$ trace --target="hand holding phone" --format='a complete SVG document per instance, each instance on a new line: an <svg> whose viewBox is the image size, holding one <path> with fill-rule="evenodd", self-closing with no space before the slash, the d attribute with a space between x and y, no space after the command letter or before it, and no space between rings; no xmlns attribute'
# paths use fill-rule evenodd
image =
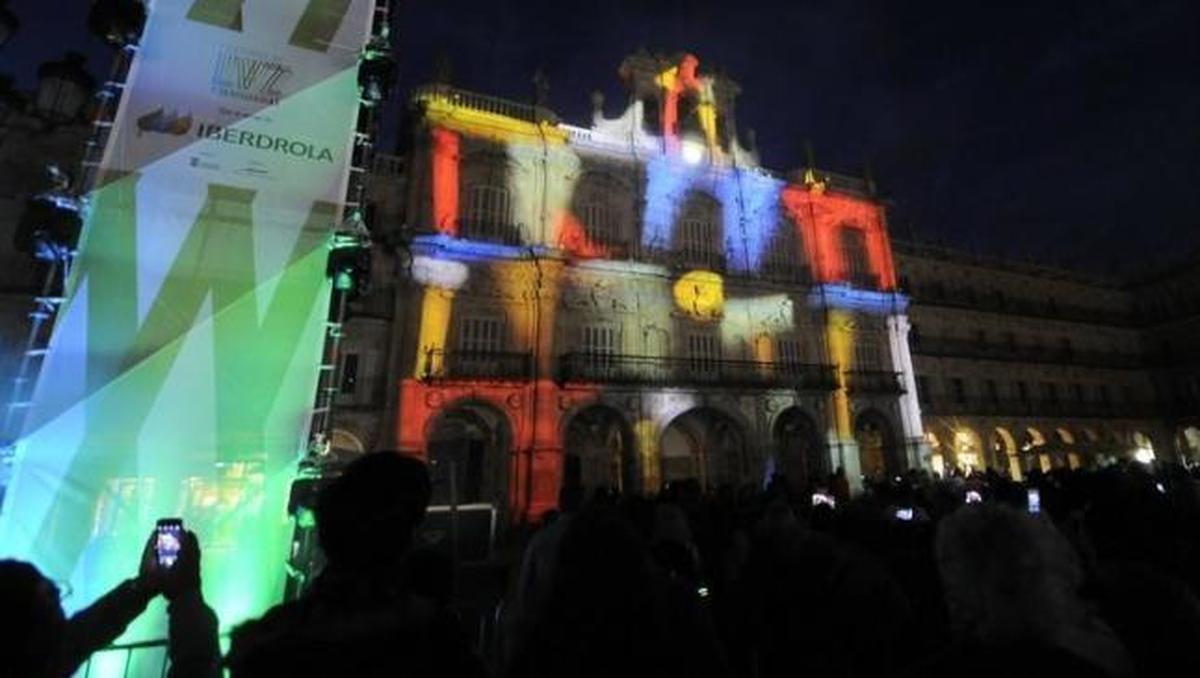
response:
<svg viewBox="0 0 1200 678"><path fill-rule="evenodd" d="M1030 514L1035 514L1040 513L1040 492L1038 488L1029 488L1027 491L1027 509Z"/></svg>
<svg viewBox="0 0 1200 678"><path fill-rule="evenodd" d="M183 521L178 518L165 518L157 521L155 531L155 556L158 566L164 569L169 569L175 566L182 548L183 540Z"/></svg>

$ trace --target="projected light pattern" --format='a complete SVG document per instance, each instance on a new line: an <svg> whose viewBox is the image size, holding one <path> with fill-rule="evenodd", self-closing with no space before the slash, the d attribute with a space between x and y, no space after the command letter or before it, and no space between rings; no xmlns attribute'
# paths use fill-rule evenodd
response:
<svg viewBox="0 0 1200 678"><path fill-rule="evenodd" d="M333 229L341 220L359 96L356 69L375 9L371 0L311 0L301 3L196 0L152 3L139 51L134 59L87 211L78 252L16 455L16 464L0 518L0 553L32 560L52 578L69 582L74 593L65 606L78 609L136 571L143 543L158 517L180 516L204 544L205 594L226 628L263 611L281 597L290 528L285 510L289 485L306 445L330 293L326 270ZM124 639L164 638L165 614L143 615Z"/></svg>
<svg viewBox="0 0 1200 678"><path fill-rule="evenodd" d="M826 189L821 182L792 183L759 168L732 161L746 156L718 146L714 80L697 74L697 59L685 56L677 65L655 73L652 85L663 90L662 151L646 154L648 147L630 130L631 145L597 148L603 137L550 125L524 108L445 88L423 91L432 183L429 210L412 242L415 280L422 283L419 325L407 357L413 367L401 382L395 435L398 448L421 457L432 453L431 437L447 414L469 409L498 427L487 438L507 447L487 454L508 454L504 496L488 498L506 506L513 520L535 519L554 505L564 478L565 433L578 413L594 406L611 407L616 394L637 406L624 419L634 454L611 463L610 468L638 467L638 488L652 492L670 475L662 466L661 437L673 418L688 410L686 391L666 396L654 388L676 389L699 378L720 389L728 382L760 384L760 392L821 393L829 453L858 483L853 403L873 402L893 414L899 440L923 439L913 388L872 401L871 390L851 392L851 371L911 368L907 345L906 299L897 293L882 207L865 197ZM680 101L690 96L710 150L699 162L686 162L680 143ZM519 242L493 242L464 233L462 225L482 216L518 224ZM766 282L768 261L812 270L813 284ZM644 100L604 129L638 129ZM685 250L711 247L720 254L711 265L696 265ZM482 186L493 201L464 218L470 196ZM626 190L620 180L589 184L595 174L617 173L634 179ZM860 342L869 339L884 363L866 363ZM436 274L428 262L452 263L453 275ZM862 243L859 261L846 243ZM801 360L819 364L805 373ZM819 365L834 366L826 380Z"/></svg>

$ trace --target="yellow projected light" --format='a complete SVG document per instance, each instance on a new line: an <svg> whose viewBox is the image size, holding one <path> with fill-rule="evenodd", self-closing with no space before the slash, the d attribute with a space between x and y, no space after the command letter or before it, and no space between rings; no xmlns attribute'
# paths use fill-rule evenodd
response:
<svg viewBox="0 0 1200 678"><path fill-rule="evenodd" d="M673 293L677 307L682 311L697 319L712 320L721 318L724 308L724 300L723 278L718 274L710 271L696 270L685 274L674 284Z"/></svg>

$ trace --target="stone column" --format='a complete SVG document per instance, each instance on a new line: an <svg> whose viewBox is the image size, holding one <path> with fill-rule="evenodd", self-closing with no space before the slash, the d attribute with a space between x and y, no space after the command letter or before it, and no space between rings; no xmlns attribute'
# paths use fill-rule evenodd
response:
<svg viewBox="0 0 1200 678"><path fill-rule="evenodd" d="M904 392L899 398L900 419L909 468L929 469L930 450L924 436L914 370L908 340L910 325L906 314L901 313L888 316L886 322L893 371L899 373Z"/></svg>

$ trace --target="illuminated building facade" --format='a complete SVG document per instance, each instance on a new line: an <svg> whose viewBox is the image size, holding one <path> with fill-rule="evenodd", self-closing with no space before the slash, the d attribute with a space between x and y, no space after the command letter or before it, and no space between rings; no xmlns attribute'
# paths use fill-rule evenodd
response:
<svg viewBox="0 0 1200 678"><path fill-rule="evenodd" d="M1033 468L1091 466L1116 459L1187 456L1185 416L1171 422L1151 369L1150 331L1138 288L1044 267L984 258L952 250L900 241L894 246L901 287L912 297L910 341L923 420L934 470L992 467L1020 477ZM1190 343L1179 347L1196 345L1193 323ZM1195 400L1191 400L1192 427L1195 421Z"/></svg>
<svg viewBox="0 0 1200 678"><path fill-rule="evenodd" d="M614 120L597 111L590 129L563 124L549 111L434 84L415 93L414 141L402 172L404 254L395 263L398 278L390 333L370 318L355 320L367 338L348 336L343 375L370 373L360 359L386 360L396 395L386 395L389 435L341 443L348 447L388 444L431 461L443 481L434 500L447 501L451 484L459 502L486 501L504 508L512 520L534 517L555 505L562 485L650 492L671 481L694 479L706 488L762 483L773 471L782 471L799 487L821 481L840 466L855 487L861 478L921 465L923 438L907 341L906 297L898 291L883 209L859 181L808 171L785 177L763 169L734 132L735 82L701 73L691 54L667 59L643 54L626 59L620 71L631 92L629 108ZM369 426L353 408L339 417L339 427Z"/></svg>

